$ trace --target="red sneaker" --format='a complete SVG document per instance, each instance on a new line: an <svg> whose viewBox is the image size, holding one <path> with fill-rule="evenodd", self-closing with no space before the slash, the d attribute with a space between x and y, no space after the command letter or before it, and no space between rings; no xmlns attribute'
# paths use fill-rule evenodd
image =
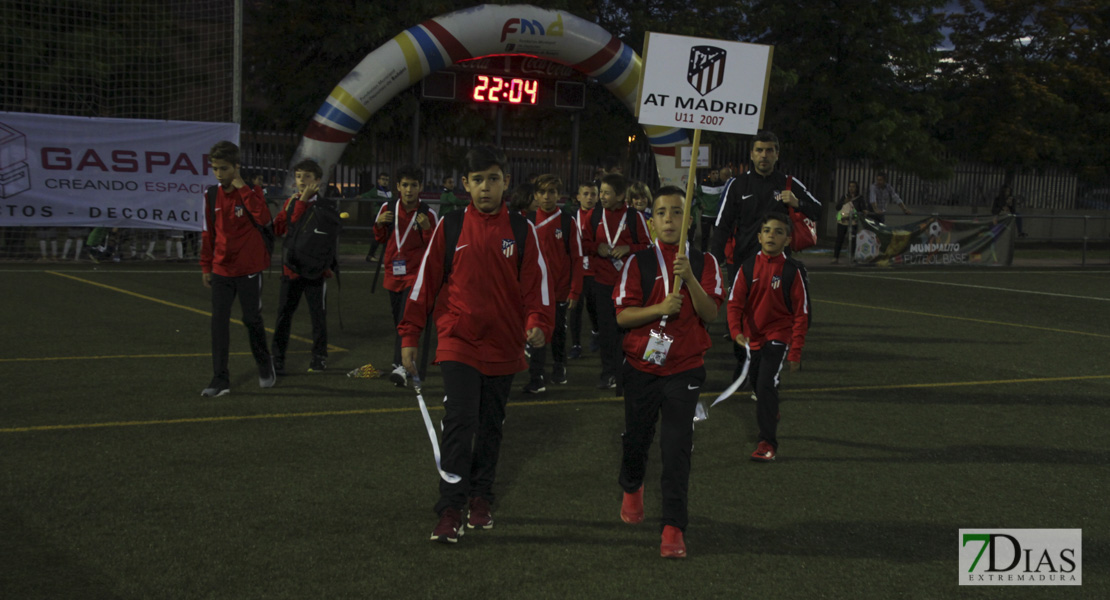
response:
<svg viewBox="0 0 1110 600"><path fill-rule="evenodd" d="M666 558L686 558L686 549L682 530L674 526L666 525L663 530L660 551L660 556Z"/></svg>
<svg viewBox="0 0 1110 600"><path fill-rule="evenodd" d="M467 527L471 529L477 528L484 529L491 529L493 526L493 520L489 501L481 497L475 497L470 499L469 504L469 515L467 523Z"/></svg>
<svg viewBox="0 0 1110 600"><path fill-rule="evenodd" d="M454 508L445 508L441 513L439 521L431 535L431 540L443 543L456 543L463 534L462 523L462 516L460 511Z"/></svg>
<svg viewBox="0 0 1110 600"><path fill-rule="evenodd" d="M755 452L752 453L751 458L753 461L762 462L769 462L775 460L776 452L774 448L766 441L760 441Z"/></svg>
<svg viewBox="0 0 1110 600"><path fill-rule="evenodd" d="M644 518L643 501L643 484L635 493L624 492L620 514L621 519L626 523L633 524L638 524L642 522Z"/></svg>

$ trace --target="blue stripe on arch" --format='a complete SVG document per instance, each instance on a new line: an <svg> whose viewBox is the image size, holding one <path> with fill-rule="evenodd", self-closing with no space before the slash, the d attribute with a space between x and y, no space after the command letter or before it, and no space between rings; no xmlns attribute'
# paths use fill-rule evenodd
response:
<svg viewBox="0 0 1110 600"><path fill-rule="evenodd" d="M361 129L363 124L340 109L331 103L331 98L320 107L316 114L324 119L324 120L338 124L353 131L357 131Z"/></svg>
<svg viewBox="0 0 1110 600"><path fill-rule="evenodd" d="M689 140L686 130L678 129L673 132L657 137L649 137L649 142L654 145L662 145L683 142L688 142Z"/></svg>
<svg viewBox="0 0 1110 600"><path fill-rule="evenodd" d="M634 54L631 48L626 44L622 44L622 50L620 55L616 62L608 69L597 77L598 81L603 84L608 84L616 80L626 69L631 62Z"/></svg>
<svg viewBox="0 0 1110 600"><path fill-rule="evenodd" d="M429 72L434 72L445 67L445 62L438 48L428 32L418 25L407 30L416 40L424 53L429 65Z"/></svg>

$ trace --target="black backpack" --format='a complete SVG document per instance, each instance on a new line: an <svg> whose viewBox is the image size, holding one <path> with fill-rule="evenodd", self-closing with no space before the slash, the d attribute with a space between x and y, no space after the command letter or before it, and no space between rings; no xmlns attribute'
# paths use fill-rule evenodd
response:
<svg viewBox="0 0 1110 600"><path fill-rule="evenodd" d="M274 248L276 236L273 229L272 222L265 225L261 226L256 222L252 214L244 206L244 211L254 226L261 236L268 255L272 256ZM217 196L217 186L213 185L208 187L206 191L206 208L208 229L214 237L214 208Z"/></svg>
<svg viewBox="0 0 1110 600"><path fill-rule="evenodd" d="M295 273L307 279L319 279L328 270L338 271L338 263L337 259L339 236L343 228L336 201L323 198L319 198L308 206L298 221L292 223L292 215L296 201L289 201L285 209L288 226L287 233L283 244L284 254L283 264Z"/></svg>
<svg viewBox="0 0 1110 600"><path fill-rule="evenodd" d="M650 247L634 253L640 270L641 280L641 294L645 304L653 289L656 278L660 272L655 247ZM688 255L693 273L700 282L705 264L705 257L703 253L691 247ZM674 275L671 272L672 281Z"/></svg>
<svg viewBox="0 0 1110 600"><path fill-rule="evenodd" d="M810 299L808 273L803 262L786 256L782 272L782 283L781 287L786 307L789 312L794 313L791 294L792 285L797 275L801 275L806 291L806 304L807 326L812 322L812 311ZM750 295L753 279L755 255L744 262L741 267L747 286L747 290Z"/></svg>
<svg viewBox="0 0 1110 600"><path fill-rule="evenodd" d="M445 282L452 270L454 253L460 236L466 209L450 212L440 220L444 229L445 257L443 267L443 278ZM518 250L517 255L517 263L518 279L523 261L525 242L529 233L529 223L526 218L517 211L511 210L506 206L501 210L509 210L510 222Z"/></svg>

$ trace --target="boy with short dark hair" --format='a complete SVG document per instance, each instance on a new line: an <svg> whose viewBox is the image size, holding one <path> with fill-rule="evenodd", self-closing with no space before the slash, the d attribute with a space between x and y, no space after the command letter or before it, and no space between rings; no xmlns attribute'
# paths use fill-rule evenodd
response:
<svg viewBox="0 0 1110 600"><path fill-rule="evenodd" d="M790 217L774 211L763 217L757 237L761 251L738 268L727 306L730 333L737 344L749 346L751 354L749 373L757 400L757 420L759 428L759 442L750 459L760 462L771 462L777 457L777 429L779 411L778 378L784 362L788 363L791 371L799 370L801 354L809 324L809 303L804 272L798 263L782 254L791 241L792 226ZM789 306L784 290L789 289Z"/></svg>
<svg viewBox="0 0 1110 600"><path fill-rule="evenodd" d="M398 332L402 337L402 361L408 372L416 374L417 345L429 313L434 307L438 342L435 362L440 364L445 392L441 445L441 469L461 477L455 484L442 479L439 484L440 497L434 508L440 518L430 539L454 544L463 532L463 510L468 512L466 527L488 529L492 527L493 488L506 408L514 374L525 369L524 343L541 348L552 333L553 310L546 270L534 227L517 212L506 209L503 198L509 184L507 159L501 151L490 147L475 147L467 155L464 185L471 198L471 205L444 217L437 225L412 288Z"/></svg>
<svg viewBox="0 0 1110 600"><path fill-rule="evenodd" d="M597 306L602 369L598 389L617 389L617 377L620 365L622 333L616 322L613 301L613 289L629 255L648 247L651 241L646 222L641 213L626 205L626 195L629 185L628 180L618 173L610 173L603 176L600 188L601 208L595 209L583 240L584 249L596 269L595 273L594 298Z"/></svg>
<svg viewBox="0 0 1110 600"><path fill-rule="evenodd" d="M243 314L242 320L247 329L252 353L258 367L260 387L269 388L276 382L273 362L267 347L265 330L261 310L262 271L270 265L271 258L262 232L258 229L270 223L271 215L264 199L242 179L239 147L229 141L220 141L211 148L209 155L210 168L219 183L206 191L204 201L206 216L203 230L200 262L203 286L211 288L213 310L211 319L213 378L200 395L207 397L219 397L230 393L230 376L228 368L231 306L238 295Z"/></svg>
<svg viewBox="0 0 1110 600"><path fill-rule="evenodd" d="M276 374L285 376L285 357L290 336L292 319L302 296L306 299L311 320L313 344L309 372L321 372L326 369L327 349L326 305L326 280L332 276L330 270L326 270L319 278L302 277L283 262L278 313L272 345L272 350ZM307 158L293 167L297 193L289 198L274 218L274 231L276 236L283 237L289 233L291 227L302 219L311 206L319 200L319 186L322 180L322 169L316 161Z"/></svg>
<svg viewBox="0 0 1110 600"><path fill-rule="evenodd" d="M599 351L597 307L594 298L594 280L595 268L583 245L582 268L583 278L579 302L570 307L569 326L571 337L571 348L568 354L568 359L579 359L582 353L581 338L582 315L584 307L588 313L591 324L590 352ZM579 208L574 217L579 230L580 237L584 238L590 226L591 218L598 201L598 188L591 180L580 184L575 197Z"/></svg>
<svg viewBox="0 0 1110 600"><path fill-rule="evenodd" d="M381 206L375 221L374 234L376 242L386 245L382 263L386 271L383 287L389 292L393 319L395 327L400 324L405 312L405 303L414 283L419 266L432 235L437 219L436 212L419 199L423 183L423 171L414 165L404 165L396 173L397 202L391 204L387 202ZM406 387L409 375L402 363L400 334L395 337L394 348L393 369L389 376L390 381L398 387Z"/></svg>
<svg viewBox="0 0 1110 600"><path fill-rule="evenodd" d="M580 234L572 216L563 212L557 204L560 195L562 182L556 175L544 174L537 177L533 190L535 212L531 214L554 294L556 304L554 331L551 343L530 351L530 380L524 389L524 393L542 393L546 388L544 369L548 348L550 348L553 360L551 383L566 384L566 319L568 308L576 303L581 293L582 277L582 248Z"/></svg>
<svg viewBox="0 0 1110 600"><path fill-rule="evenodd" d="M617 323L627 331L623 344L625 361L622 374L625 404L625 430L622 435L623 453L619 482L624 491L621 519L632 525L643 521L643 487L648 453L655 433L655 424L662 413L660 443L662 458L661 491L663 499L661 557L682 558L686 555L684 532L688 523L687 494L693 438L692 423L700 389L706 378L704 356L712 344L706 325L715 319L724 295L722 274L714 256L686 247L687 255L679 256L678 243L682 232L685 191L669 185L657 191L651 220L659 237L655 246L633 254L624 266L619 283L613 293ZM680 289L671 288L676 276L682 280Z"/></svg>

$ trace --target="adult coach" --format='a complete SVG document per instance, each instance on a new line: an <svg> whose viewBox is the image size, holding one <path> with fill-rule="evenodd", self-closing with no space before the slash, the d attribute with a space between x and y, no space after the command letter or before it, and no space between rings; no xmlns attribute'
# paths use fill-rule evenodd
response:
<svg viewBox="0 0 1110 600"><path fill-rule="evenodd" d="M885 172L881 172L876 175L875 182L870 186L869 195L869 202L872 220L881 223L885 223L885 218L887 210L890 204L895 204L901 207L904 213L908 215L912 213L891 185L887 181L887 176Z"/></svg>
<svg viewBox="0 0 1110 600"><path fill-rule="evenodd" d="M819 219L822 205L797 178L775 170L779 155L779 141L776 135L766 129L756 134L750 155L753 167L737 177L727 186L713 230L710 249L720 262L725 262L725 248L730 236L735 238L733 264L739 265L759 251L757 236L763 217L774 212L786 214L789 206L815 221Z"/></svg>

